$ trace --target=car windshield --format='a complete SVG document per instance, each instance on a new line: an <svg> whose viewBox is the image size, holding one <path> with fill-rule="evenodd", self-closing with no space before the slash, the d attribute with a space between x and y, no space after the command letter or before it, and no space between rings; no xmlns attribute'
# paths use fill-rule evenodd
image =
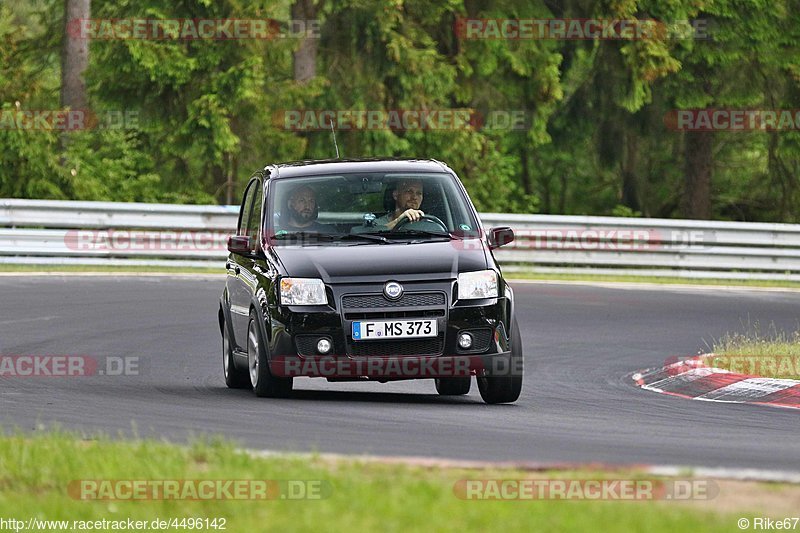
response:
<svg viewBox="0 0 800 533"><path fill-rule="evenodd" d="M452 175L445 173L365 173L301 178L277 179L270 183L270 199L266 222L267 233L278 241L307 240L316 245L338 241L384 243L405 239L459 238L476 235L479 229L465 196Z"/></svg>

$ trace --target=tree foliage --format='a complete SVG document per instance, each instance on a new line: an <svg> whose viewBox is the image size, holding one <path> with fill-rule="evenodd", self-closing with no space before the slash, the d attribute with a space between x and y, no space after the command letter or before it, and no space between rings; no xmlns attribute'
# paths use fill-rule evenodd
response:
<svg viewBox="0 0 800 533"><path fill-rule="evenodd" d="M292 131L281 120L287 110L427 110L466 109L484 118L498 111L523 111L525 123L520 129L477 127L451 129L341 129L337 135L343 157L397 156L435 158L449 163L463 179L480 211L672 217L697 213L696 206L706 205L713 218L797 222L800 218L800 123L794 131L769 131L693 133L671 129L668 118L675 110L701 108L800 109L800 1L791 0L568 0L564 2L451 0L295 0L245 2L241 0L92 0L93 19L275 19L285 29L292 12L313 12L320 22L319 41L299 55L300 39L179 40L97 39L91 41L86 81L91 109L101 117L106 110L124 111L136 118L120 129L109 126L68 133L70 142L60 146L57 132L0 127L0 196L132 201L207 202L235 201L250 173L267 163L334 156L330 131ZM3 112L58 108L64 21L64 1L39 0L28 4L0 5L0 106ZM591 40L547 39L462 39L456 26L460 19L650 19L664 22L670 30L645 39ZM295 80L300 57L316 76ZM691 22L702 21L707 35L691 36Z"/></svg>

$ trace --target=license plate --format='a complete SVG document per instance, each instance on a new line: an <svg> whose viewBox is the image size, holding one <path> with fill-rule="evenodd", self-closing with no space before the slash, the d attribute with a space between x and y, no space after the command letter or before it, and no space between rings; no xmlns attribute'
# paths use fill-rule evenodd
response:
<svg viewBox="0 0 800 533"><path fill-rule="evenodd" d="M387 339L394 339L428 337L433 337L437 336L437 320L395 320L393 321L354 321L352 324L352 339L357 340Z"/></svg>

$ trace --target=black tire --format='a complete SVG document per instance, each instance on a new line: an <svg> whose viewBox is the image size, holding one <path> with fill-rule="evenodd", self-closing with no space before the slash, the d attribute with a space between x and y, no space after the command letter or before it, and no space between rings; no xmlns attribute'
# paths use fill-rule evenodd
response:
<svg viewBox="0 0 800 533"><path fill-rule="evenodd" d="M471 386L471 377L460 377L458 378L435 378L434 380L436 389L439 395L446 396L452 396L465 395L469 393Z"/></svg>
<svg viewBox="0 0 800 533"><path fill-rule="evenodd" d="M267 348L256 313L251 311L248 329L248 372L251 384L257 397L280 397L284 398L290 396L293 384L293 378L279 378L272 375L269 366L269 359L267 355Z"/></svg>
<svg viewBox="0 0 800 533"><path fill-rule="evenodd" d="M251 386L249 375L247 371L236 368L234 361L232 348L228 332L228 326L223 319L222 328L222 342L223 366L225 382L228 388L237 389L249 389Z"/></svg>
<svg viewBox="0 0 800 533"><path fill-rule="evenodd" d="M512 324L511 352L508 369L512 369L511 375L495 376L488 375L477 378L478 386L480 394L485 403L489 404L508 403L514 402L519 398L522 387L523 352L520 332L515 319Z"/></svg>

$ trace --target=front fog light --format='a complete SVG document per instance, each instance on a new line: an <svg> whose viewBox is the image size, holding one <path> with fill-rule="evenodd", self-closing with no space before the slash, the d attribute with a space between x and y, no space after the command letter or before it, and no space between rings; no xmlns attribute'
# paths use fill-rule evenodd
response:
<svg viewBox="0 0 800 533"><path fill-rule="evenodd" d="M461 349L468 349L472 346L473 340L472 336L468 333L461 333L458 338L458 343Z"/></svg>
<svg viewBox="0 0 800 533"><path fill-rule="evenodd" d="M318 341L317 346L317 351L321 354L326 354L330 351L331 347L331 342L327 339L323 338Z"/></svg>

